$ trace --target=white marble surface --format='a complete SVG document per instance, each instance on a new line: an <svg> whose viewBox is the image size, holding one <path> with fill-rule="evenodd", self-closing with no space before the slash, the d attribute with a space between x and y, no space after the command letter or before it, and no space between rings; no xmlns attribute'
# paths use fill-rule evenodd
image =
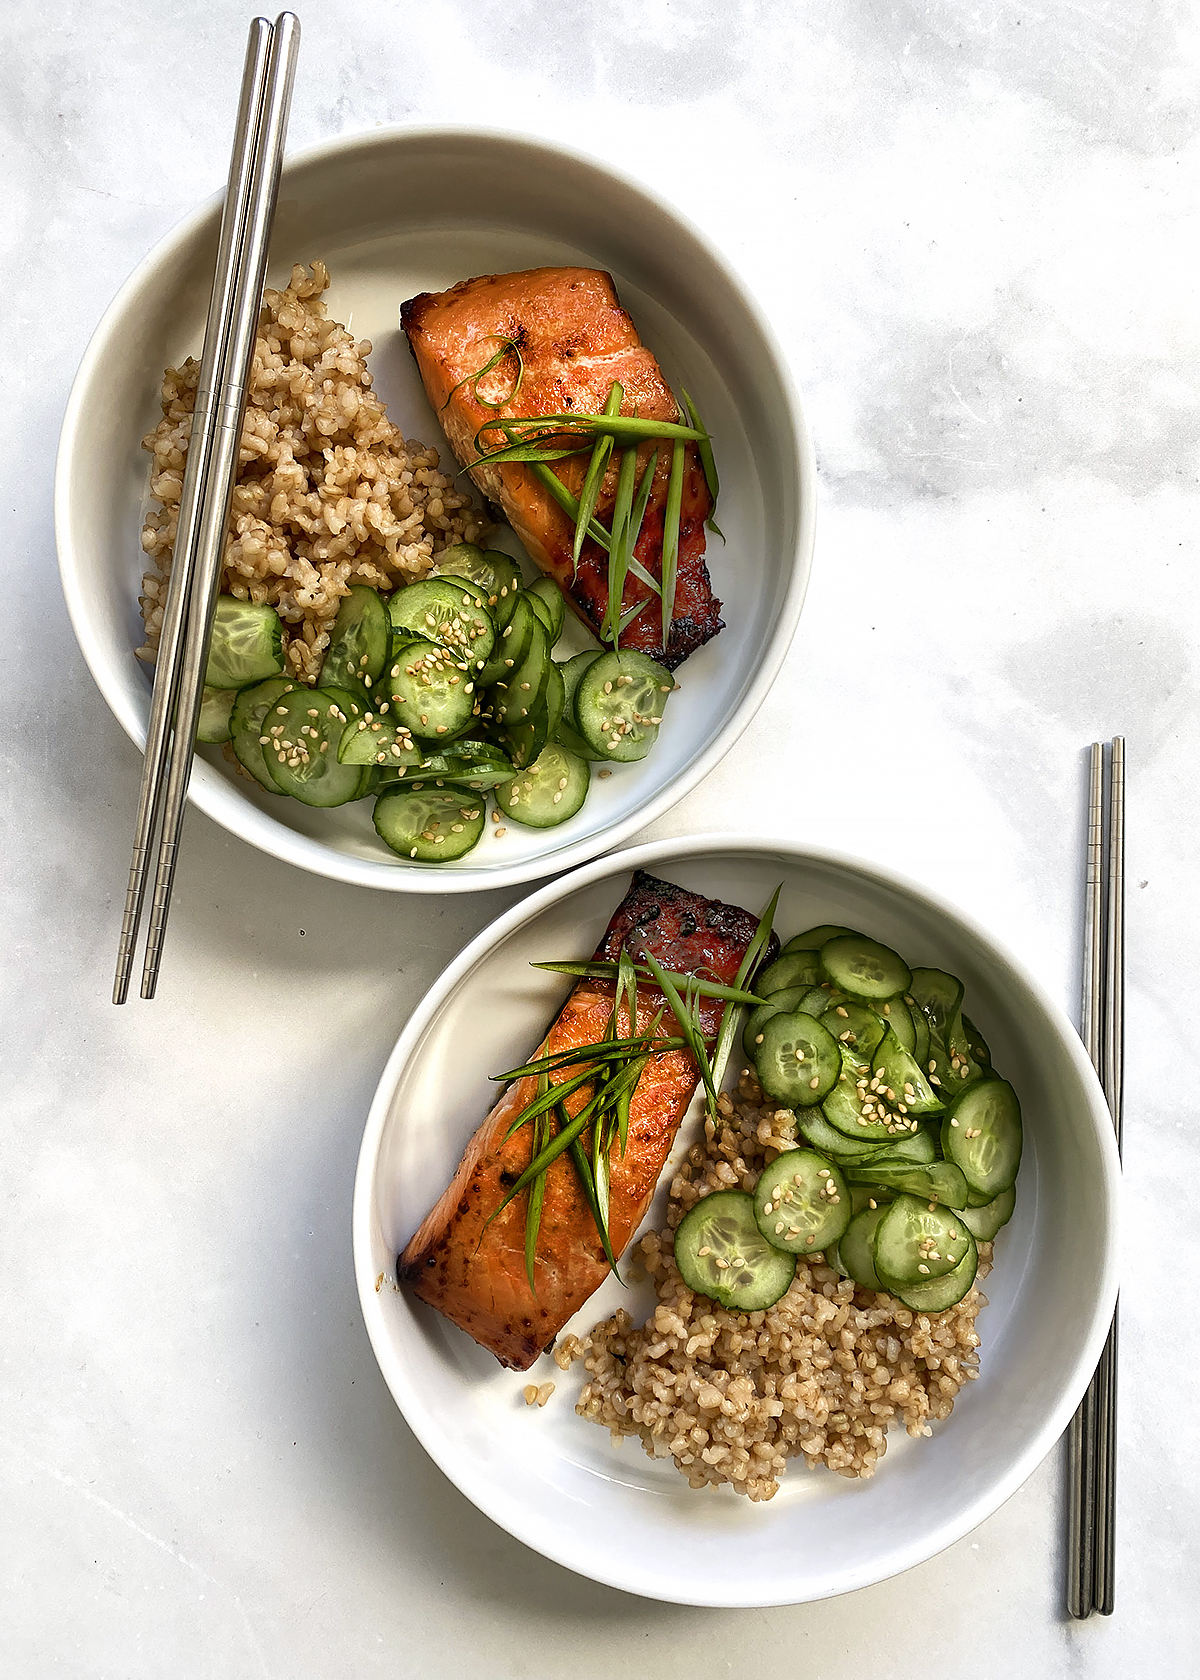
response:
<svg viewBox="0 0 1200 1680"><path fill-rule="evenodd" d="M1128 1178L1119 1611L1111 1621L1067 1624L1061 1596L1062 1469L1057 1455L978 1533L904 1578L835 1602L770 1612L700 1613L621 1597L544 1563L476 1515L411 1441L376 1372L354 1298L347 1225L353 1164L366 1104L387 1050L423 987L507 898L407 902L301 877L192 817L160 1001L115 1012L106 1000L138 764L77 656L56 581L49 495L56 431L73 370L102 307L133 264L222 175L247 9L230 0L8 0L0 19L7 321L0 505L16 606L2 668L10 726L3 750L4 1125L0 1133L0 1673L11 1677L454 1676L754 1675L780 1666L823 1676L1182 1676L1200 1669L1194 1324L1171 1317L1171 1283L1197 1277L1195 1107L1160 1047L1180 1042L1200 935L1196 882L1200 319L1195 284L1200 187L1200 15L1186 4L825 3L536 0L310 0L292 130L295 144L388 121L477 117L580 143L667 191L732 254L772 314L809 404L824 484L814 584L792 657L756 731L656 832L713 829L737 821L877 856L933 881L996 927L1071 1006L1075 996L1082 752L1094 735L1126 732L1131 763ZM833 794L823 808L786 771L829 728L881 762L904 802ZM1185 1360L1161 1380L1154 1361L1179 1347Z"/></svg>

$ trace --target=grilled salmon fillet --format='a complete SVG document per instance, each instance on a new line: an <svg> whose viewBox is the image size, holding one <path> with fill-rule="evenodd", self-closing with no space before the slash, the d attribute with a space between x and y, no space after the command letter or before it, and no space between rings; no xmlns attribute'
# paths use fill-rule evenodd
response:
<svg viewBox="0 0 1200 1680"><path fill-rule="evenodd" d="M526 1202L523 1193L489 1223L489 1219L532 1158L529 1125L504 1142L511 1120L535 1097L538 1083L529 1077L513 1083L474 1134L450 1185L406 1246L398 1262L397 1277L511 1368L526 1370L606 1277L608 1268L597 1230L571 1161L562 1157L548 1169L534 1271L536 1290L530 1290L525 1263ZM690 892L639 871L609 924L594 960L615 960L623 946L635 959L648 950L668 969L732 983L758 923L747 911ZM611 1159L610 1241L618 1258L644 1218L682 1119L695 1093L699 1073L690 1052L672 1049L650 1059L633 1094L626 1154L614 1146ZM581 980L538 1049L541 1054L594 1043L605 1035L616 987L608 980ZM710 1042L718 1031L724 1005L707 998L699 1004L701 1025ZM663 1001L656 989L639 985L638 1018L648 1024ZM588 1094L586 1087L567 1102L569 1112L579 1112ZM629 1031L623 1007L620 1030ZM673 1030L669 1012L663 1030Z"/></svg>
<svg viewBox="0 0 1200 1680"><path fill-rule="evenodd" d="M681 416L653 353L643 345L608 273L584 268L550 267L466 280L441 293L423 293L402 304L401 321L431 403L460 462L466 466L479 456L475 441L480 428L496 420L565 412L600 413L615 379L625 390L621 413L674 422ZM623 610L645 603L621 634L620 645L650 654L672 669L723 628L705 560L705 521L713 507L697 451L690 443L686 451L674 614L668 647L662 648L661 601L645 582L630 573L624 585ZM608 601L608 555L593 539L585 541L578 568L573 568L573 522L525 464L474 467L471 475L484 495L501 509L533 560L558 583L577 616L597 635ZM661 442L647 510L634 554L652 576L660 579L664 518L672 447ZM577 497L587 468L587 454L552 464L552 468ZM514 390L518 366L511 352L477 382L475 378L507 341L519 346L523 370L514 401L488 408ZM610 465L596 511L602 523L610 525L618 469ZM639 478L655 445L639 446ZM494 449L502 441L493 432L486 442Z"/></svg>

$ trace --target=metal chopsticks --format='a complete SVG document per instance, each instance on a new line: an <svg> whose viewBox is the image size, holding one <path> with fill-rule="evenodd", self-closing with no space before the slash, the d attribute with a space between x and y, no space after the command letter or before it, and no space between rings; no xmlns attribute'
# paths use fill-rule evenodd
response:
<svg viewBox="0 0 1200 1680"><path fill-rule="evenodd" d="M261 17L251 23L183 486L174 552L158 655L113 993L114 1004L126 1001L156 828L159 832L155 883L141 989L143 999L155 994L193 753L213 613L218 588L271 230L273 223L300 32L299 19L285 11L273 25Z"/></svg>
<svg viewBox="0 0 1200 1680"><path fill-rule="evenodd" d="M1124 842L1125 744L1121 736L1111 741L1108 764L1107 843L1105 847L1104 751L1100 743L1092 744L1090 762L1081 1035L1101 1079L1121 1150L1123 1140ZM1071 1616L1082 1619L1094 1613L1111 1614L1115 1603L1115 1562L1118 1316L1116 1312L1095 1374L1069 1430L1069 1523L1067 1601Z"/></svg>

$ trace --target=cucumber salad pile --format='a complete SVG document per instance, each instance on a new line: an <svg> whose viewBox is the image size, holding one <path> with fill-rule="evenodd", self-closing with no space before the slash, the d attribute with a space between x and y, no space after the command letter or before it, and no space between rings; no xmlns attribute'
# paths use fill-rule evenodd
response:
<svg viewBox="0 0 1200 1680"><path fill-rule="evenodd" d="M763 999L744 1024L743 1043L766 1097L793 1111L805 1146L785 1151L764 1169L753 1192L721 1191L707 1195L686 1214L675 1234L676 1266L688 1287L737 1312L766 1309L788 1291L799 1256L819 1255L861 1288L890 1293L915 1312L938 1313L958 1303L974 1285L978 1242L991 1240L1013 1214L1023 1137L1019 1103L1011 1085L994 1073L988 1048L962 1011L963 985L937 968L910 968L890 948L848 929L824 924L792 939L755 981L754 993Z"/></svg>
<svg viewBox="0 0 1200 1680"><path fill-rule="evenodd" d="M285 679L281 623L274 607L221 596L215 613L198 740L229 743L242 766L265 790L326 808L375 795L374 827L388 846L405 859L443 863L465 856L482 838L489 791L505 817L532 828L552 828L577 814L587 796L591 763L628 763L645 757L655 740L674 678L665 668L639 652L590 650L558 664L551 655L564 627L566 605L557 584L544 576L525 589L518 564L506 553L462 543L440 554L433 575L384 596L366 585L353 585L341 604L316 688Z"/></svg>

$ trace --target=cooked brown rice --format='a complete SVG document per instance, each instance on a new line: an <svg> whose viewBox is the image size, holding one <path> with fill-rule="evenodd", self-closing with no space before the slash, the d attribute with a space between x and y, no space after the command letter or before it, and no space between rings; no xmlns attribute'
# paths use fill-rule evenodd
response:
<svg viewBox="0 0 1200 1680"><path fill-rule="evenodd" d="M290 674L309 682L317 677L340 601L356 581L389 591L427 573L437 552L455 542L476 540L484 528L483 514L439 469L436 449L404 440L375 393L365 359L373 347L328 318L321 296L330 282L324 263L313 262L310 272L296 264L286 290L264 292L221 588L231 595L276 605L282 619ZM153 456L151 494L160 505L147 515L141 544L153 563L144 580L141 604L147 637L140 656L153 662L160 632L199 368L191 357L178 369L167 369L162 386L162 419L142 444Z"/></svg>
<svg viewBox="0 0 1200 1680"><path fill-rule="evenodd" d="M771 1309L745 1314L726 1310L686 1288L673 1262L673 1232L686 1212L710 1190L752 1189L763 1166L795 1142L794 1115L766 1103L753 1075L744 1072L736 1097L721 1096L719 1124L710 1120L671 1185L667 1230L646 1236L634 1251L654 1281L659 1304L646 1323L637 1329L624 1309L596 1327L585 1342L566 1337L554 1355L563 1369L582 1355L589 1376L576 1407L580 1415L608 1427L616 1440L635 1434L653 1457L670 1457L693 1488L726 1483L757 1502L775 1495L788 1458L802 1455L811 1468L823 1463L845 1477L870 1477L885 1450L888 1424L902 1420L910 1436L929 1435L931 1422L947 1418L964 1383L978 1375L976 1317L987 1301L976 1285L958 1305L936 1316L913 1313L892 1297L859 1289L816 1256L798 1263L793 1286ZM979 1280L990 1270L992 1245L981 1243Z"/></svg>

